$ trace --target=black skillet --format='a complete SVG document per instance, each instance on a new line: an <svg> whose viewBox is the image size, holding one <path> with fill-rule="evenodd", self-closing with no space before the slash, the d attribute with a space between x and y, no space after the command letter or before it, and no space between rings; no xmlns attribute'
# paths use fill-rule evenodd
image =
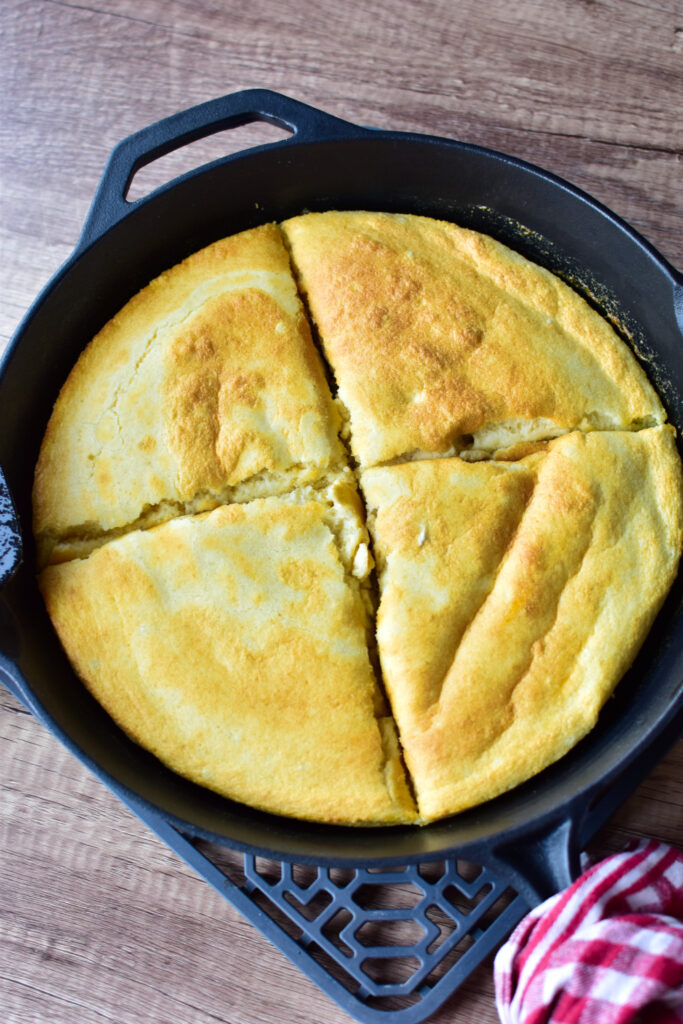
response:
<svg viewBox="0 0 683 1024"><path fill-rule="evenodd" d="M540 169L492 151L444 139L358 127L274 92L253 90L220 98L176 115L127 138L113 151L75 252L35 302L17 332L0 365L0 462L8 487L0 486L0 582L6 580L0 601L0 678L79 759L133 807L158 813L185 832L266 856L308 863L388 866L459 856L502 872L531 903L567 884L577 869L579 849L607 814L622 801L680 733L683 722L683 618L679 578L644 647L589 737L557 764L514 791L474 810L424 828L351 828L316 826L260 813L223 799L172 774L120 732L75 677L54 635L35 586L30 504L32 475L39 444L59 388L86 342L132 294L165 268L218 237L305 211L338 208L412 212L447 219L487 232L566 279L621 328L658 388L672 422L683 431L683 280L643 239L590 197ZM175 148L221 130L260 120L292 130L292 137L205 165L132 204L124 198L136 170ZM12 495L20 530L7 495Z"/></svg>

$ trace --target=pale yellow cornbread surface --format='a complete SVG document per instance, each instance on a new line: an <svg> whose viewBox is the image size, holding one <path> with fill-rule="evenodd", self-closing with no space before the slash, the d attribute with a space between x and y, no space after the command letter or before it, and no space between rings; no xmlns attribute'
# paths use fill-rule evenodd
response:
<svg viewBox="0 0 683 1024"><path fill-rule="evenodd" d="M164 273L135 296L99 333L79 359L60 394L43 443L35 475L34 526L42 561L73 556L68 540L127 526L151 511L159 520L232 500L235 488L255 481L256 495L263 476L274 493L311 479L344 459L337 435L339 423L300 302L279 229L272 223L217 242Z"/></svg>
<svg viewBox="0 0 683 1024"><path fill-rule="evenodd" d="M601 707L637 653L675 576L683 538L681 467L671 427L662 427L636 432L571 433L518 463L467 463L452 459L372 469L362 475L379 573L378 645L383 674L423 821L428 821L485 801L529 778L566 753L594 726Z"/></svg>
<svg viewBox="0 0 683 1024"><path fill-rule="evenodd" d="M656 395L627 347L606 322L558 278L490 238L448 223L410 215L334 211L308 214L284 222L283 228L300 283L350 418L351 448L362 466L376 465L417 452L458 454L467 447L490 453L521 440L544 439L573 429L622 428L663 422L666 416Z"/></svg>
<svg viewBox="0 0 683 1024"><path fill-rule="evenodd" d="M137 531L108 543L85 559L45 568L39 582L49 612L72 663L93 694L125 731L177 772L226 796L278 814L335 823L414 821L415 812L402 769L395 734L367 656L366 612L357 581L345 566L336 543L328 503L299 496L291 499L268 498L171 521L150 531ZM340 506L333 513L351 518L346 531L363 533L361 523Z"/></svg>

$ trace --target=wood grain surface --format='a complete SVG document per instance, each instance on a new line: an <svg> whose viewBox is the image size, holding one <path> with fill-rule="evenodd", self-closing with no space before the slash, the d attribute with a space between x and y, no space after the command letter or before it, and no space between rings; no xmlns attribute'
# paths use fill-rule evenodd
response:
<svg viewBox="0 0 683 1024"><path fill-rule="evenodd" d="M490 0L370 0L324 0L225 2L217 0L5 0L0 4L1 148L0 161L0 348L5 344L43 285L70 255L109 152L122 137L177 110L240 88L274 88L357 123L442 135L496 148L551 169L597 197L641 231L675 266L683 263L680 103L683 59L683 8L678 0ZM148 831L4 691L0 695L0 1017L7 1024L301 1024L318 1021L341 1024L349 1018ZM653 836L683 846L683 742L672 750L592 844L597 855L617 849L632 836ZM205 160L278 136L277 128L253 124L191 146L141 171L132 185L132 197ZM436 1022L491 1024L497 1020L489 962L432 1018Z"/></svg>

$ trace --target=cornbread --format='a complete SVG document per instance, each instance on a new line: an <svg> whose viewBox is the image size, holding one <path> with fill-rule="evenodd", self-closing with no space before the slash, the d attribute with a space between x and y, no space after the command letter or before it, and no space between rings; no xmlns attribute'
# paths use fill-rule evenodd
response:
<svg viewBox="0 0 683 1024"><path fill-rule="evenodd" d="M625 429L664 422L665 412L639 365L608 323L558 278L484 235L423 217L356 212L330 212L297 217L282 224L302 288L348 415L352 449L361 466L371 466L420 454L491 453L521 441L543 439L576 429Z"/></svg>
<svg viewBox="0 0 683 1024"><path fill-rule="evenodd" d="M683 543L683 482L673 427L634 355L606 321L560 280L485 235L423 217L361 212L308 214L220 240L164 273L129 301L85 349L59 395L34 474L34 522L42 597L78 676L124 731L174 771L223 795L269 812L315 821L351 824L426 823L493 798L552 764L585 736L638 651L675 577Z"/></svg>

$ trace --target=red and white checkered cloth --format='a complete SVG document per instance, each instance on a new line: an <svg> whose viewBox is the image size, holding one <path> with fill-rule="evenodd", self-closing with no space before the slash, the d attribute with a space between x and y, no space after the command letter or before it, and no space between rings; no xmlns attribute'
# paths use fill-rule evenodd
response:
<svg viewBox="0 0 683 1024"><path fill-rule="evenodd" d="M613 855L589 868L572 886L541 904L523 919L496 956L494 971L497 1008L502 1024L672 1024L683 1021L683 853L666 844L646 841L623 853Z"/></svg>

